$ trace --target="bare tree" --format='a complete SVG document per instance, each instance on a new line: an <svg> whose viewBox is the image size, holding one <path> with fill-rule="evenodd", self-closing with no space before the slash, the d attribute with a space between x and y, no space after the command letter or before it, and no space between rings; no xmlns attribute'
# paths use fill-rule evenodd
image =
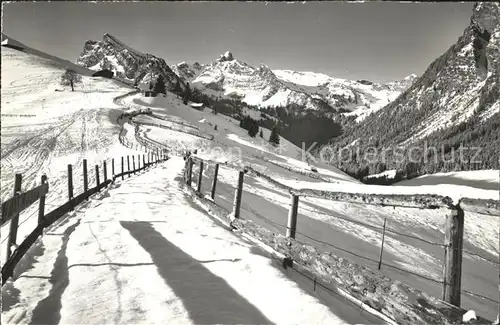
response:
<svg viewBox="0 0 500 325"><path fill-rule="evenodd" d="M66 70L64 74L61 77L61 83L63 86L67 86L70 85L72 89L73 92L74 90L74 84L82 82L81 81L81 75L77 74L75 71L71 70Z"/></svg>

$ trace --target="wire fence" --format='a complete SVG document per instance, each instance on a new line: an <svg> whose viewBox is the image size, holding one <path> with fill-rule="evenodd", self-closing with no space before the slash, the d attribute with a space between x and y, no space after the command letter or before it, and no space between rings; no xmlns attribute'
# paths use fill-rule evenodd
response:
<svg viewBox="0 0 500 325"><path fill-rule="evenodd" d="M243 190L243 199L241 203L241 218L251 220L267 228L276 229L283 235L290 229L287 224L287 215L292 205L289 200L288 193L284 194L280 189L263 188L257 181L258 176L246 175ZM440 242L391 228L389 225L380 226L355 219L339 213L333 213L326 208L316 203L312 203L301 199L298 208L300 215L316 221L324 219L333 220L337 219L379 233L380 237L387 236L398 236L410 239L438 249L423 249L433 255L437 255L436 262L443 260L446 246L444 240ZM416 271L424 270L424 274L384 261L382 253L379 259L367 255L362 252L356 251L349 247L342 247L341 243L306 233L302 231L300 225L294 230L300 241L315 243L349 255L361 260L380 265L382 271L390 269L405 273L443 287L445 283L443 276L430 276L439 273L426 272L422 267ZM215 197L216 204L222 205L228 213L232 211L232 196L236 187L237 177L231 177L230 183L218 185L218 189L223 185L227 187L224 191L224 195L217 193ZM201 192L208 193L213 180L213 170L208 163L205 163ZM499 301L478 293L465 289L461 289L462 294L478 298L493 303L499 304ZM464 253L482 260L493 265L499 265L500 263L489 257L463 249ZM194 164L192 181L197 185L199 172L199 164ZM378 221L389 223L391 221L386 217ZM437 264L433 267L442 271L442 266ZM230 172L236 174L236 170L228 169L226 173ZM324 227L329 227L327 222ZM414 264L419 264L416 259ZM229 177L225 177L228 183ZM299 222L304 220L302 216Z"/></svg>

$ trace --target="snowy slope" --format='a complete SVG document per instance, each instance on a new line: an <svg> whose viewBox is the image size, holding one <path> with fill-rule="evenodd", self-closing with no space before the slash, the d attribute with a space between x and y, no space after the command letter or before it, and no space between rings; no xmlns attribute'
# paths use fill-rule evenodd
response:
<svg viewBox="0 0 500 325"><path fill-rule="evenodd" d="M496 170L481 170L477 171L464 171L458 172L438 173L422 176L409 180L405 180L397 183L398 186L421 186L445 184L450 185L462 185L479 189L489 190L493 193L496 191L500 191L500 171ZM498 196L491 198L494 199L498 199Z"/></svg>
<svg viewBox="0 0 500 325"><path fill-rule="evenodd" d="M26 45L14 39L9 37L3 33L1 33L2 46L2 50L5 48L12 47L23 52L34 55L41 58L47 59L46 64L52 65L59 68L70 69L82 75L91 76L94 71L85 68L79 65L73 63L67 60L62 59L41 51L37 50Z"/></svg>
<svg viewBox="0 0 500 325"><path fill-rule="evenodd" d="M177 291L174 295L169 284L162 286L162 272L173 271L164 258L173 254L157 254L158 247L182 247L183 252L199 261L207 261L210 255L225 254L226 246L213 246L207 242L201 242L200 247L191 248L193 238L176 232L192 234L191 227L206 230L206 223L199 225L193 218L186 223L182 212L176 213L181 205L190 216L192 211L185 201L180 202L179 189L172 183L178 168L174 158L163 175L164 182L157 182L157 176L130 181L134 188L118 190L118 194L91 206L84 218L80 224L67 224L67 236L44 236L44 243L51 246L39 259L44 261L37 264L33 276L53 276L52 282L61 281L58 286L42 285L39 278L21 277L16 281L27 294L10 305L20 304L7 312L12 321L24 322L35 317L28 311L25 315L22 310L36 310L36 302L52 294L38 309L48 302L65 300L60 322L76 322L79 315L97 322L118 321L120 316L131 322L151 322L155 311L141 283L134 283L136 268L152 263L159 267L150 276L164 299L167 291L172 314L162 314L162 321L187 321L186 310L180 307ZM173 153L198 148L200 156L229 163L221 167L215 201L230 212L238 173L233 167L249 165L274 179L290 185L358 192L379 192L392 189L374 186L368 188L329 165L317 164L318 174L331 180L327 183L298 172L311 167L301 159L300 149L282 138L277 149L266 144L270 131L264 128L264 139L250 138L234 119L206 110L200 111L184 105L180 99L170 93L166 97L146 98L139 94L123 98L120 102L125 108L116 107L111 98L128 91L107 80L84 78L84 86L99 81L85 96L97 96L102 89L109 90L91 105L82 105L83 96L66 91L51 97L50 85L56 85L62 70L45 65L43 60L9 49L1 54L11 52L9 71L2 66L2 76L9 75L7 81L2 80L2 108L5 99L17 106L27 105L22 111L31 114L43 100L49 103L54 116L67 118L68 124L75 119L71 113L89 110L114 114L123 109L130 110L149 107L156 114L197 126L201 132L215 136L212 142L180 132L166 131L160 127L139 125L138 130L143 139L169 146ZM373 259L379 259L381 228L384 218L388 218L388 229L441 243L443 239L445 211L369 207L315 199L303 199L299 211L299 239L313 244L367 267L376 267L365 260L342 252L331 247L340 247ZM242 217L283 234L290 202L289 194L262 180L246 176L243 198ZM386 234L384 262L436 279L442 274L442 249L394 234ZM86 148L89 137L81 137L86 132L72 123L65 132L52 136L48 142L34 146L41 149L49 148L58 172L49 177L49 182L61 201L65 199L65 164L73 163L80 150L78 140ZM494 259L498 259L498 219L472 215L467 218L464 244L467 250ZM478 291L492 299L497 299L496 283L498 276L498 267L468 254L464 259L463 281L465 289ZM119 130L106 115L96 115L94 124L90 123L95 138L106 142L93 145L85 154L91 153L92 164L108 155L117 141ZM267 307L255 300L255 292L247 290L240 276L236 282L232 276L241 272L252 273L244 268L236 268L231 274L217 273L249 300L269 319L279 318L282 308L275 314ZM492 190L465 189L459 185L449 185L446 189L431 185L418 189L400 186L391 190L398 192L454 193L458 196L492 196ZM441 286L406 273L384 267L380 272L439 297ZM492 319L495 306L478 298L463 296L463 305ZM112 302L105 309L79 310L74 295L87 299L100 297ZM8 132L4 142L29 143L30 138L24 140L27 119L23 117L14 130ZM96 288L88 295L83 294L80 279L87 273L92 274ZM140 258L137 265L125 265L123 258L130 251ZM137 201L138 195L132 195L122 200L121 196L133 191L152 194L142 203ZM120 202L137 202L137 206L123 210L123 216L115 214ZM206 179L214 169L206 166L203 194L211 184ZM347 220L369 223L379 229L366 229ZM53 275L52 265L59 253L68 249L75 254L62 253ZM20 170L30 164L17 160L12 168ZM325 315L315 303L307 312ZM106 313L110 310L124 311L135 307L135 313ZM133 129L128 125L126 137L134 142ZM372 320L346 319L350 323L372 323ZM28 77L20 72L26 65L33 77ZM172 228L162 220L157 220L158 216L172 220ZM44 121L53 129L61 131L53 121ZM35 167L40 172L53 168L48 165ZM238 255L242 261L252 260L252 255ZM155 212L140 216L135 209ZM2 148L4 141L4 119L2 115ZM116 152L119 157L125 151L117 145ZM155 117L155 123L173 124ZM173 245L166 246L161 237L172 241ZM217 233L224 245L230 240ZM152 259L142 259L146 250ZM173 276L190 271L183 268ZM11 92L4 100L4 88ZM150 242L162 239L160 246ZM4 168L4 155L2 151L2 172ZM327 243L324 247L313 239ZM168 210L162 211L161 206L166 204ZM24 78L16 81L17 73ZM15 107L10 105L10 112L15 112ZM138 123L144 118L133 118ZM218 266L217 262L204 264ZM58 184L50 179L62 180ZM272 221L267 224L262 217ZM233 242L227 246L239 246ZM39 83L49 84L42 88ZM207 250L212 253L200 255ZM46 319L39 322L54 322ZM152 226L143 225L151 221Z"/></svg>
<svg viewBox="0 0 500 325"><path fill-rule="evenodd" d="M92 167L106 159L110 165L112 159L135 152L122 146L118 140L120 128L115 122L123 108L113 103L113 98L133 90L117 82L105 78L82 76L82 84L76 84L74 92L60 85L60 79L67 66L64 60L51 58L44 55L42 57L2 46L1 86L1 197L2 201L12 196L15 173L21 173L23 177L23 189L27 190L39 184L42 173L47 173L50 190L46 202L46 213L67 201L67 164L73 164L74 176L74 193L79 195L83 191L82 174L82 159L87 158L89 166L89 184L95 184L95 173ZM18 241L22 241L34 228L37 222L37 207L33 206L21 214ZM7 223L1 230L2 237L1 258L5 253L4 244L8 227Z"/></svg>
<svg viewBox="0 0 500 325"><path fill-rule="evenodd" d="M64 233L63 237L45 236L41 244L47 252L28 271L11 286L20 291L16 305L11 302L1 315L9 323L53 323L68 324L81 323L92 324L105 323L130 324L134 323L155 324L266 324L270 323L283 324L304 323L315 324L381 323L378 319L336 296L328 308L324 303L325 299L312 293L293 281L264 255L264 251L226 230L190 204L179 181L184 163L181 157L175 157L155 170L114 185L85 209L78 211L64 224L55 229L50 233ZM162 184L144 193L144 184ZM52 271L48 267L55 261L59 261ZM40 280L44 275L50 279Z"/></svg>
<svg viewBox="0 0 500 325"><path fill-rule="evenodd" d="M140 126L142 132L156 141L173 146L181 146L179 151L198 149L198 156L226 163L220 167L215 201L227 211L232 211L235 184L238 180L237 169L247 164L277 181L293 187L364 193L381 193L412 194L417 193L449 195L456 199L463 197L497 198L498 191L464 184L430 184L423 186L381 186L361 184L331 166L317 164L318 175L329 182L311 178L301 172L310 170L311 166L301 160L300 149L282 139L283 147L274 148L266 144L270 131L264 128L264 138L250 138L245 130L240 128L237 121L219 114L215 115L208 109L201 111L185 106L174 96L169 95L165 98L143 98L138 94L125 99L133 104L151 108L155 114L168 116L196 126L202 131L215 136L214 141L206 141L187 135L177 136L171 132L165 133L158 127ZM410 209L356 205L325 200L301 198L299 209L299 240L306 242L370 268L377 268L376 264L355 256L344 253L336 248L351 250L360 255L379 260L381 230L385 217L391 230L441 244L444 240L444 223L446 211ZM285 232L290 201L289 194L266 181L245 175L242 211L242 217L281 234ZM384 262L438 280L442 275L443 254L440 247L393 234L385 235ZM476 253L494 260L498 259L498 218L468 214L465 232L465 246L467 251ZM474 256L465 255L463 270L464 289L480 293L492 299L496 299L497 266ZM391 278L407 283L436 297L441 296L441 286L432 281L428 281L384 266L381 271ZM486 302L478 298L462 295L463 307L474 309L483 316L494 319L494 303ZM213 166L205 166L201 193L210 194ZM365 228L345 220L367 223L378 229ZM196 165L192 182L195 187L198 178ZM182 140L182 146L175 143Z"/></svg>

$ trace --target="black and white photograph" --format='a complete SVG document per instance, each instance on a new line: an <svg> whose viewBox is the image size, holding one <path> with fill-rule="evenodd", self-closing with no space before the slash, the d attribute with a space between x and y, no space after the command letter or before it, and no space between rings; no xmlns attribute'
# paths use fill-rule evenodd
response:
<svg viewBox="0 0 500 325"><path fill-rule="evenodd" d="M302 1L11 1L2 3L1 60L1 214L0 218L1 324L67 325L94 324L279 324L500 325L500 3L488 2Z"/></svg>

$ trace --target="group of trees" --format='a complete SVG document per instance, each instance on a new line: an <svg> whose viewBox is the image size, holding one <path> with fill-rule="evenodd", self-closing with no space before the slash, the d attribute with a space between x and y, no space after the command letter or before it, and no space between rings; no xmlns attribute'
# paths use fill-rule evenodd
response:
<svg viewBox="0 0 500 325"><path fill-rule="evenodd" d="M254 137L259 133L260 137L264 138L263 132L261 128L259 128L259 124L258 120L256 120L248 116L244 116L240 121L240 126L248 131L249 136ZM280 127L277 122L271 129L271 133L268 140L272 145L277 146L280 144Z"/></svg>
<svg viewBox="0 0 500 325"><path fill-rule="evenodd" d="M165 82L164 77L160 74L157 78L155 83L154 84L153 91L156 93L160 93L166 95L167 93L166 85Z"/></svg>
<svg viewBox="0 0 500 325"><path fill-rule="evenodd" d="M299 112L283 107L276 107L273 109L260 109L265 116L269 116L277 118L280 122L281 126L281 135L291 142L300 147L304 145L307 147L315 143L319 146L328 143L331 139L341 135L342 128L340 124L329 117L317 112L303 111ZM262 118L259 123L265 127L271 129L276 123L275 119L271 118Z"/></svg>
<svg viewBox="0 0 500 325"><path fill-rule="evenodd" d="M246 116L244 118L240 120L240 127L247 130L250 137L255 137L259 131L259 125L257 121L257 120L250 118L252 117Z"/></svg>
<svg viewBox="0 0 500 325"><path fill-rule="evenodd" d="M398 144L402 142L388 141L381 132L388 127L382 125L382 119L379 126L380 131L374 131L371 137L358 138L357 142L351 147L352 156L347 159L338 155L329 160L347 173L362 180L365 176L380 173L386 170L400 170L403 178L408 179L422 175L443 172L486 169L500 169L500 162L498 158L500 154L500 113L497 113L485 121L478 115L474 115L468 120L446 128L439 129L418 140L408 143L403 146ZM332 144L334 153L350 143L344 140ZM368 161L364 158L366 153L372 151L376 149L377 154L375 159ZM350 138L351 142L357 140Z"/></svg>

